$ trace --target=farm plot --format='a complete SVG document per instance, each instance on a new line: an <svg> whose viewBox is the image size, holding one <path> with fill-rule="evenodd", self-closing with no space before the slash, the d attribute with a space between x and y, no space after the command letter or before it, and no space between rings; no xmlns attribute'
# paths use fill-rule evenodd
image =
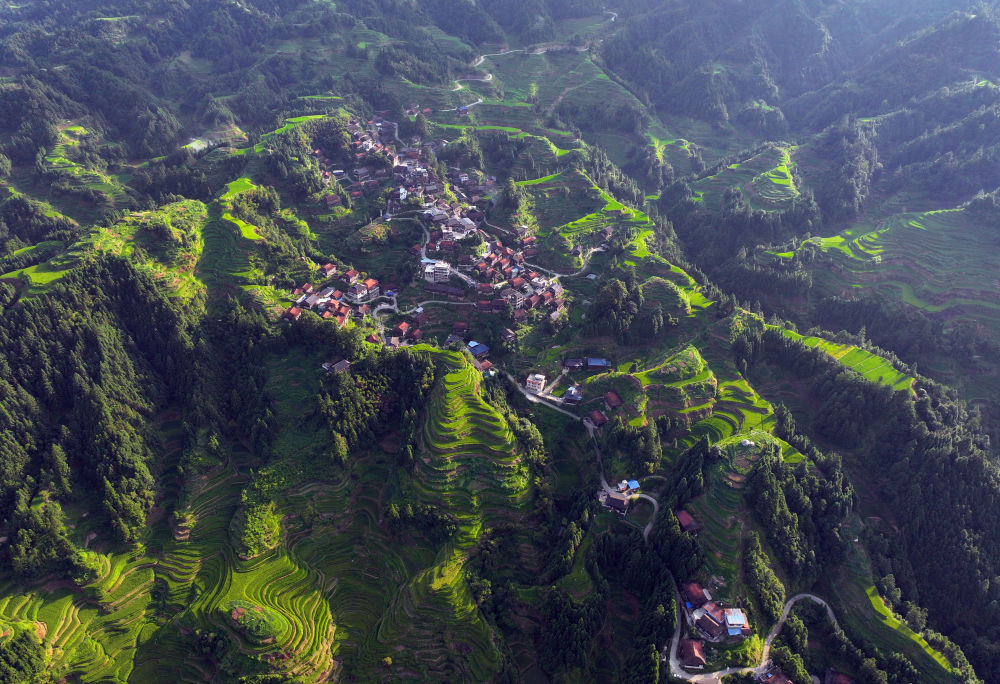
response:
<svg viewBox="0 0 1000 684"><path fill-rule="evenodd" d="M896 214L874 225L860 224L830 238L813 238L811 242L821 248L829 259L824 268L817 269L817 285L825 292L839 294L845 291L870 291L887 300L900 301L912 307L947 319L986 322L993 330L1000 330L1000 282L996 277L995 258L995 240L989 220L964 209Z"/></svg>
<svg viewBox="0 0 1000 684"><path fill-rule="evenodd" d="M70 186L80 190L87 190L99 193L103 196L101 201L113 208L127 203L128 198L122 185L117 178L97 170L88 168L72 159L75 149L81 146L82 141L95 141L95 134L79 124L70 123L57 127L58 141L44 159L44 165L47 171L58 173Z"/></svg>
<svg viewBox="0 0 1000 684"><path fill-rule="evenodd" d="M740 189L751 206L757 209L774 210L783 208L799 194L791 171L794 166L791 153L795 148L771 147L741 162L731 164L713 175L700 179L691 186L707 210L716 211L720 209L723 193L730 188Z"/></svg>
<svg viewBox="0 0 1000 684"><path fill-rule="evenodd" d="M810 347L816 347L826 352L847 367L857 372L869 381L889 386L896 390L909 390L912 386L915 379L894 368L888 360L853 345L836 343L817 337L805 337L793 331L782 329L782 334L798 341Z"/></svg>

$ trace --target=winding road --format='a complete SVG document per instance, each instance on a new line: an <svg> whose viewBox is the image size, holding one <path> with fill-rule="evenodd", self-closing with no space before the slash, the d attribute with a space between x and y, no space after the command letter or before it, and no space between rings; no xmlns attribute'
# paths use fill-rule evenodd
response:
<svg viewBox="0 0 1000 684"><path fill-rule="evenodd" d="M553 44L542 43L522 48L504 50L498 53L481 54L471 65L473 69L480 67L487 57L496 57L521 52L533 55L540 55L551 51L564 50L573 50L579 52L583 52L590 49L590 43L575 46L561 43ZM483 82L489 82L493 80L493 74L488 72L483 78L463 78L454 80L453 93L462 89L460 83L464 81ZM483 99L479 98L474 102L452 108L437 110L442 112L457 111L462 108L470 108L483 103ZM614 23L617 19L619 13L605 9L604 13L610 15L609 22Z"/></svg>
<svg viewBox="0 0 1000 684"><path fill-rule="evenodd" d="M590 258L593 253L606 251L603 247L598 247L590 249L585 256L583 266L577 271L569 274L556 272L536 264L525 262L525 265L539 271L547 273L551 276L561 278L565 278L576 277L582 274L588 269Z"/></svg>
<svg viewBox="0 0 1000 684"><path fill-rule="evenodd" d="M760 663L755 667L729 668L713 672L702 672L694 673L686 671L681 665L678 655L678 649L680 638L686 624L683 613L681 598L677 593L677 625L670 645L669 656L670 673L672 677L678 678L691 682L712 683L720 681L722 677L735 674L760 674L765 670L769 662L769 652L773 641L777 636L788 617L793 605L803 599L809 599L823 606L835 629L840 629L832 609L824 600L812 594L806 593L800 593L790 598L786 603L781 617L768 634L762 653Z"/></svg>

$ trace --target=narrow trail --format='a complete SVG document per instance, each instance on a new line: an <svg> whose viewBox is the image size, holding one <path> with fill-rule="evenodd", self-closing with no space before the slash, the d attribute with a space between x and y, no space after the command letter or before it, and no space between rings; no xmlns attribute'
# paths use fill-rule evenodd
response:
<svg viewBox="0 0 1000 684"><path fill-rule="evenodd" d="M521 48L505 50L500 52L480 55L471 65L472 68L479 68L488 57L497 57L520 52L531 55L541 55L551 51L562 51L569 50L579 52L584 52L590 49L592 43L586 43L582 45L570 45L562 43L548 44L543 43ZM491 73L487 72L483 78L463 78L454 80L454 86L450 91L455 92L462 90L461 82L491 82L495 76ZM462 108L468 109L482 103L484 101L480 98L471 103L451 108L436 110L442 112L457 111ZM610 15L609 23L614 23L617 19L619 13L606 10L603 12Z"/></svg>
<svg viewBox="0 0 1000 684"><path fill-rule="evenodd" d="M590 258L596 252L601 252L605 251L603 247L597 247L588 251L584 258L583 266L578 270L572 273L560 273L536 264L525 262L525 265L537 270L547 273L554 277L563 278L567 278L576 277L581 275L588 270Z"/></svg>

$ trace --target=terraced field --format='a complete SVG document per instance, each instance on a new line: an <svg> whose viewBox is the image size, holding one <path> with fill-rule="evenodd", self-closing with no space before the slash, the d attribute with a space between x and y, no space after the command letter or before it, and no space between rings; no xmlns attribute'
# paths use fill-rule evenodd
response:
<svg viewBox="0 0 1000 684"><path fill-rule="evenodd" d="M182 526L160 531L148 540L144 553L100 553L101 577L81 591L66 583L0 587L0 621L41 623L59 675L89 681L161 680L164 666L170 663L171 681L208 681L218 665L192 654L191 634L197 628L227 635L239 652L305 681L324 680L345 663L362 679L389 674L402 681L490 681L500 669L501 659L493 634L473 601L463 568L485 527L502 522L519 522L530 501L529 480L507 420L481 399L480 376L461 354L428 349L442 372L427 407L427 420L421 439L425 447L413 479L404 485L419 501L437 506L457 520L457 532L447 541L429 538L416 529L403 535L384 526L382 492L397 471L394 460L379 452L360 457L338 480L309 483L294 489L278 507L286 512L280 546L249 561L237 557L226 534L246 478L225 467L203 476L189 495ZM232 617L236 608L269 610L274 634L265 640L250 638ZM525 573L540 572L541 557L528 546L519 551ZM394 665L387 671L383 658L391 657Z"/></svg>
<svg viewBox="0 0 1000 684"><path fill-rule="evenodd" d="M228 184L227 191L219 198L224 210L222 216L223 220L230 222L236 226L243 237L249 240L259 240L264 239L259 235L257 228L233 216L230 212L230 200L241 193L256 187L249 178L240 178Z"/></svg>
<svg viewBox="0 0 1000 684"><path fill-rule="evenodd" d="M691 313L690 296L672 281L655 276L644 282L641 288L644 300L644 307L652 307L656 304L660 304L665 314L680 313L686 314Z"/></svg>
<svg viewBox="0 0 1000 684"><path fill-rule="evenodd" d="M85 167L69 158L73 153L73 149L79 147L82 141L95 135L80 124L69 123L58 127L58 141L44 158L44 165L47 171L59 173L63 178L68 179L71 187L96 191L104 195L110 208L127 204L128 198L121 183L116 177Z"/></svg>
<svg viewBox="0 0 1000 684"><path fill-rule="evenodd" d="M30 295L40 294L84 259L96 252L101 252L127 257L138 254L132 261L138 268L147 272L173 296L188 300L204 290L204 285L193 275L195 264L201 255L204 245L202 232L207 221L207 211L205 205L194 199L165 205L154 211L133 212L111 226L95 224L88 235L80 239L65 251L42 263L0 276L4 278L15 278L28 282ZM163 242L144 229L153 224L165 225L180 239L179 232L185 233L185 245L168 254ZM182 231L171 227L172 223L185 226Z"/></svg>
<svg viewBox="0 0 1000 684"><path fill-rule="evenodd" d="M479 393L481 376L458 352L440 352L434 359L448 369L430 399L423 435L423 443L430 455L423 457L420 471L421 485L430 496L443 491L449 493L447 503L458 511L469 511L472 496L478 497L478 506L485 515L494 512L502 514L513 504L524 503L528 488L526 472L517 454L516 441L505 419L483 401Z"/></svg>
<svg viewBox="0 0 1000 684"><path fill-rule="evenodd" d="M766 150L739 163L734 163L713 175L700 179L692 185L692 190L696 193L697 201L703 203L707 210L716 211L721 208L721 201L724 191L730 188L739 188L754 209L773 210L784 208L799 193L791 170L795 167L792 157L793 147L773 147Z"/></svg>
<svg viewBox="0 0 1000 684"><path fill-rule="evenodd" d="M901 301L916 308L951 319L974 317L988 321L991 327L1000 326L1000 284L997 280L994 260L995 242L989 220L975 215L964 209L898 214L876 224L859 224L833 237L813 238L805 243L820 247L828 260L817 272L817 286L823 293L844 294L857 290L869 290L888 299Z"/></svg>
<svg viewBox="0 0 1000 684"><path fill-rule="evenodd" d="M306 122L312 120L324 118L325 115L319 114L287 118L285 124L276 130L265 133L260 136L260 141L252 147L239 149L234 152L238 155L244 155L251 151L260 154L267 148L267 139L285 132Z"/></svg>
<svg viewBox="0 0 1000 684"><path fill-rule="evenodd" d="M708 564L714 574L719 574L727 578L737 578L742 544L742 531L743 523L741 517L744 507L742 490L743 484L735 485L720 477L709 484L707 493L688 504L689 510L696 518L701 526L700 541L705 550Z"/></svg>
<svg viewBox="0 0 1000 684"><path fill-rule="evenodd" d="M603 203L597 194L591 191L592 183L581 173L572 169L555 174L519 183L531 196L534 214L538 221L540 229L545 232L571 223L600 209Z"/></svg>
<svg viewBox="0 0 1000 684"><path fill-rule="evenodd" d="M886 385L900 391L909 390L914 382L914 378L894 368L888 360L850 344L841 344L813 336L805 337L793 331L782 329L782 334L793 339L797 340L810 347L816 347L823 350L847 367L857 372L870 381Z"/></svg>
<svg viewBox="0 0 1000 684"><path fill-rule="evenodd" d="M805 249L819 250L820 256L811 266L815 297L836 296L849 297L870 295L893 306L909 307L922 313L948 330L959 328L995 337L1000 333L1000 285L995 264L996 242L993 220L964 208L949 210L901 213L875 223L860 223L834 236L807 240ZM921 372L956 387L965 399L994 415L1000 410L996 397L1000 395L1000 377L991 364L974 357L934 354L919 358ZM788 260L794 251L775 251L757 255L763 260Z"/></svg>

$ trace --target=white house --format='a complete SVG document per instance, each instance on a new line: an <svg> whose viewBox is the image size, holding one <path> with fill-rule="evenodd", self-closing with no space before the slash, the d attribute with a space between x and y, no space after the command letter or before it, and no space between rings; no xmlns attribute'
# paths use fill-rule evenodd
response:
<svg viewBox="0 0 1000 684"><path fill-rule="evenodd" d="M544 388L546 379L545 375L541 374L531 374L527 377L526 384L527 391L537 394L541 392Z"/></svg>

